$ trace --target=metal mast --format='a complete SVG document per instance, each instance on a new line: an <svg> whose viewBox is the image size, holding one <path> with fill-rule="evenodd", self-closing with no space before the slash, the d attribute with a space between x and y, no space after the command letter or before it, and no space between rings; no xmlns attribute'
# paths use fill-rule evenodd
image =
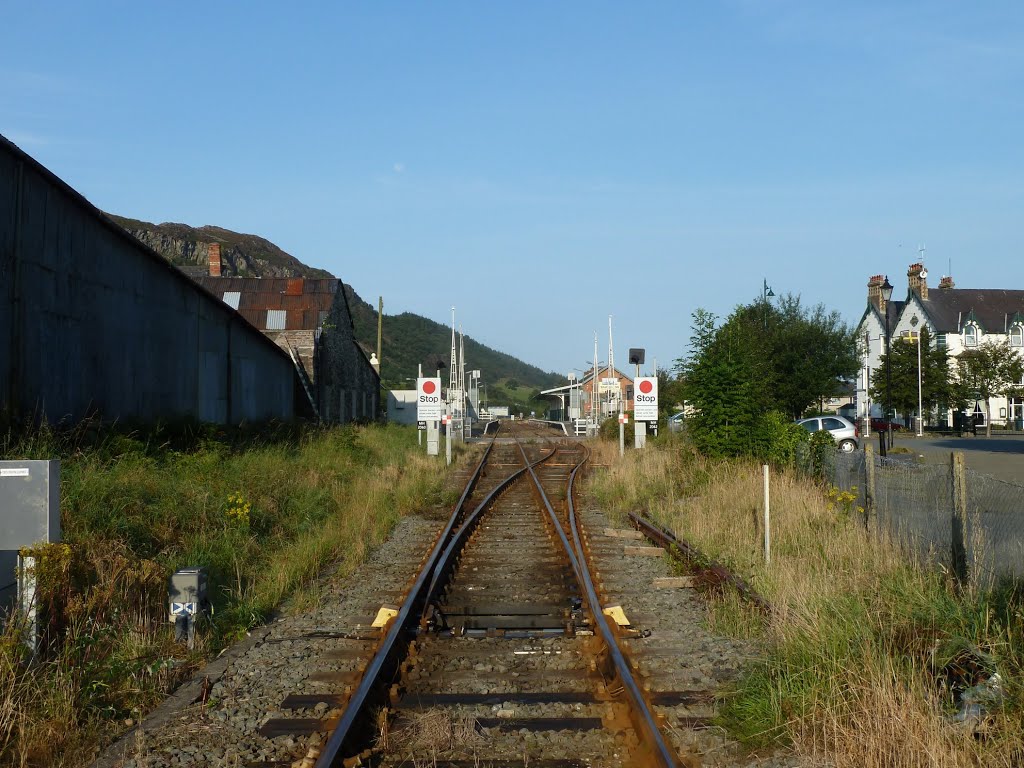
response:
<svg viewBox="0 0 1024 768"><path fill-rule="evenodd" d="M608 316L609 339L608 354L607 377L610 378L615 377L614 364L614 353L612 327L612 314ZM608 391L608 400L610 405L612 398L612 392Z"/></svg>
<svg viewBox="0 0 1024 768"><path fill-rule="evenodd" d="M450 371L449 394L448 401L452 403L453 394L458 374L457 367L456 344L455 306L451 306L452 320L452 328L450 358Z"/></svg>
<svg viewBox="0 0 1024 768"><path fill-rule="evenodd" d="M465 419L466 413L465 402L466 404L466 383L465 374L464 341L464 334L462 326L460 324L459 335L459 370L460 382L459 391L460 395L459 412L461 418Z"/></svg>
<svg viewBox="0 0 1024 768"><path fill-rule="evenodd" d="M599 422L598 407L599 409L598 392L598 378L599 374L598 347L598 334L595 330L594 335L594 349L593 374L591 398L591 418L594 425L595 429Z"/></svg>

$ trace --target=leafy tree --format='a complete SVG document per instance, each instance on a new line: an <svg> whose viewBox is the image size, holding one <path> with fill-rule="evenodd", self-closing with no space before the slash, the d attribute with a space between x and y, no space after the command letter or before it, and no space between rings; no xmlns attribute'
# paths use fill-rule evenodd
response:
<svg viewBox="0 0 1024 768"><path fill-rule="evenodd" d="M879 403L891 402L891 406L901 413L917 412L918 404L918 369L917 344L915 340L893 339L890 343L889 355L882 354L880 365L874 373L869 393L873 401ZM932 345L932 337L925 326L920 334L921 356L921 401L925 412L951 403L951 370L946 349ZM887 373L891 366L891 392L887 398Z"/></svg>
<svg viewBox="0 0 1024 768"><path fill-rule="evenodd" d="M957 357L953 373L952 400L958 407L963 407L973 400L983 400L986 414L986 434L991 436L990 398L1001 396L1018 390L1024 370L1024 361L1009 344L1008 340L1000 341L988 338L975 348L967 349Z"/></svg>
<svg viewBox="0 0 1024 768"><path fill-rule="evenodd" d="M835 393L838 382L855 374L858 364L853 330L842 321L838 311L830 312L821 304L809 309L801 306L799 297L787 295L780 299L778 309L767 314L766 343L772 357L775 372L774 397L779 409L797 418L812 404Z"/></svg>
<svg viewBox="0 0 1024 768"><path fill-rule="evenodd" d="M711 333L708 329L713 328L714 316L699 310L694 313L693 349L698 350L682 363L685 379L684 394L695 411L691 421L691 433L698 449L710 456L738 455L752 452L759 419L769 406L765 388L759 385L770 375L764 356L760 354L756 339L750 332L749 317L732 317L729 323Z"/></svg>
<svg viewBox="0 0 1024 768"><path fill-rule="evenodd" d="M694 312L689 356L677 360L674 369L682 381L682 391L695 412L691 432L698 448L710 455L770 455L773 450L769 444L780 433L776 425L763 423L770 411L779 411L794 419L819 398L832 395L839 381L854 374L858 366L853 330L842 322L837 312L829 312L821 305L809 309L802 306L798 297L785 296L775 308L765 300L738 307L721 327L715 327L716 317L702 309Z"/></svg>

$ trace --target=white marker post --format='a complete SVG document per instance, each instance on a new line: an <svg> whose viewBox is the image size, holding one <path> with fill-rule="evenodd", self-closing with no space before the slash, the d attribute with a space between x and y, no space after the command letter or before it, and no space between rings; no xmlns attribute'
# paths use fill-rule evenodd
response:
<svg viewBox="0 0 1024 768"><path fill-rule="evenodd" d="M439 377L427 378L419 377L417 381L417 420L427 422L427 454L437 456L439 451L439 444L438 423L441 418L441 386Z"/></svg>
<svg viewBox="0 0 1024 768"><path fill-rule="evenodd" d="M764 553L766 565L770 565L771 556L770 545L770 486L769 465L765 464L763 468L764 511Z"/></svg>

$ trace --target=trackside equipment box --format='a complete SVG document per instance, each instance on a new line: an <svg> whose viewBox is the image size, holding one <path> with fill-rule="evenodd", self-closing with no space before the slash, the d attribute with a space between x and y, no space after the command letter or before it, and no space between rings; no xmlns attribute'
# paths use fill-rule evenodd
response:
<svg viewBox="0 0 1024 768"><path fill-rule="evenodd" d="M15 604L17 597L17 571L18 553L21 548L46 543L60 542L61 536L59 498L60 462L42 460L0 461L0 615L4 614Z"/></svg>

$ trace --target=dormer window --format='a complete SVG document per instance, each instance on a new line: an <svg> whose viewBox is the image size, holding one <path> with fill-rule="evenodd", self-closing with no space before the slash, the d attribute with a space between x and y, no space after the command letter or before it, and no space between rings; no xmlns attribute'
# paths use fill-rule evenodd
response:
<svg viewBox="0 0 1024 768"><path fill-rule="evenodd" d="M977 326L970 324L964 328L965 346L970 347L976 347L978 343L978 337L979 335Z"/></svg>
<svg viewBox="0 0 1024 768"><path fill-rule="evenodd" d="M1024 347L1024 325L1016 324L1010 328L1010 346L1019 348Z"/></svg>

